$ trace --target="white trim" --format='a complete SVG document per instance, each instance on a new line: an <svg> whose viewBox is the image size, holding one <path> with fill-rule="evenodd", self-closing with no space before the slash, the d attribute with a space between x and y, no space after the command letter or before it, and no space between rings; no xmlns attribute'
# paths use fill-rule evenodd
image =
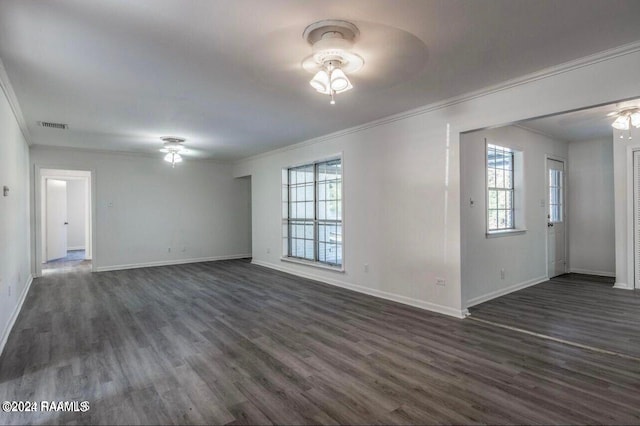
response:
<svg viewBox="0 0 640 426"><path fill-rule="evenodd" d="M67 247L67 251L84 250L85 248L84 244L83 246L69 246Z"/></svg>
<svg viewBox="0 0 640 426"><path fill-rule="evenodd" d="M473 298L467 301L465 305L467 309L468 308L476 305L505 295L514 292L531 286L536 285L549 280L546 276L542 276L519 283L517 283L501 289L493 291L484 295Z"/></svg>
<svg viewBox="0 0 640 426"><path fill-rule="evenodd" d="M554 66L475 91L423 106L377 120L304 141L240 159L232 163L236 165L292 150L301 148L372 128L407 118L428 113L499 92L564 73L605 61L640 51L640 41L635 41L621 46L603 51L581 58ZM556 111L549 114L553 115L569 111ZM476 129L465 129L460 132L472 131ZM510 123L502 123L494 127L499 127ZM525 119L532 117L521 117Z"/></svg>
<svg viewBox="0 0 640 426"><path fill-rule="evenodd" d="M31 285L33 281L33 276L29 275L27 282L23 291L20 296L19 301L14 310L0 338L0 357L3 352L9 336L14 325L21 311L23 304L30 289Z"/></svg>
<svg viewBox="0 0 640 426"><path fill-rule="evenodd" d="M640 244L637 240L638 233L636 227L638 221L636 217L636 208L635 203L639 202L636 198L636 182L638 177L634 175L636 171L635 160L636 152L640 152L638 145L631 145L627 150L627 168L628 166L627 181L627 235L631 235L627 242L627 274L631 289L636 288L640 288L640 279L637 275L640 271L636 271L638 262L636 258L636 244ZM617 140L614 134L614 144Z"/></svg>
<svg viewBox="0 0 640 426"><path fill-rule="evenodd" d="M520 235L524 234L529 230L522 228L524 229L510 229L490 231L486 232L486 238L496 238L516 235Z"/></svg>
<svg viewBox="0 0 640 426"><path fill-rule="evenodd" d="M398 295L391 293L362 286L306 272L303 272L268 262L256 260L252 260L252 264L265 267L309 279L321 282L371 296L380 298L415 307L429 311L450 316L461 319L469 315L467 310L459 310L446 306Z"/></svg>
<svg viewBox="0 0 640 426"><path fill-rule="evenodd" d="M45 207L41 205L42 197L41 195L42 191L41 180L43 176L42 171L46 169L85 172L89 172L88 183L90 190L90 197L89 201L90 205L88 210L90 233L90 246L91 256L85 258L96 260L97 246L97 196L96 192L97 184L97 176L95 168L88 168L84 169L66 165L33 164L33 185L32 189L34 198L31 219L31 229L35 231L31 241L33 245L32 249L33 253L34 276L38 277L42 276L42 265L43 261L42 256L42 209ZM91 265L92 272L97 272L95 260ZM46 175L49 177L54 175Z"/></svg>
<svg viewBox="0 0 640 426"><path fill-rule="evenodd" d="M613 288L618 289L630 290L634 290L633 286L631 284L631 286L626 283L616 282L613 286Z"/></svg>
<svg viewBox="0 0 640 426"><path fill-rule="evenodd" d="M195 258L168 260L156 261L132 264L125 264L108 266L98 267L96 268L96 272L102 272L133 269L164 266L176 265L194 263L208 262L213 261L237 259L250 258L252 254L237 254L233 255L227 255L199 258Z"/></svg>
<svg viewBox="0 0 640 426"><path fill-rule="evenodd" d="M339 273L344 273L345 271L344 266L331 266L330 264L326 264L318 261L311 261L298 258L284 256L279 259L284 262L288 262L307 266L333 271Z"/></svg>
<svg viewBox="0 0 640 426"><path fill-rule="evenodd" d="M32 140L27 123L24 118L19 102L11 84L2 60L0 58L0 87L4 93L16 120L27 145L32 146Z"/></svg>
<svg viewBox="0 0 640 426"><path fill-rule="evenodd" d="M569 272L571 273L575 273L589 275L608 277L616 277L615 272L607 271L601 271L584 269L576 268L570 268Z"/></svg>

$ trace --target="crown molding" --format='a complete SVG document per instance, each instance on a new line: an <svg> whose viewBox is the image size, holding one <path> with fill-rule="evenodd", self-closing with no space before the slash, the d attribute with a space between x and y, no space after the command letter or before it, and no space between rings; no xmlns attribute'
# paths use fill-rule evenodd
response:
<svg viewBox="0 0 640 426"><path fill-rule="evenodd" d="M148 152L134 151L110 150L93 148L79 147L56 146L50 145L34 144L30 146L30 150L48 150L68 152L84 152L92 154L120 155L129 157L133 156L145 158L158 159L162 159L163 155ZM202 158L186 157L185 160L189 162L196 161L213 163L223 165L230 165L234 162L210 158Z"/></svg>
<svg viewBox="0 0 640 426"><path fill-rule="evenodd" d="M26 142L30 146L32 146L32 139L28 129L27 123L25 120L17 98L14 91L1 58L0 59L0 85L11 108L21 131Z"/></svg>
<svg viewBox="0 0 640 426"><path fill-rule="evenodd" d="M366 130L375 127L412 117L425 114L496 93L585 67L640 51L640 40L610 49L544 69L475 91L430 104L356 126L304 141L240 159L233 163L237 165L285 152L301 148Z"/></svg>
<svg viewBox="0 0 640 426"><path fill-rule="evenodd" d="M516 127L521 129L553 140L566 142L568 143L571 141L564 140L540 130L534 129L526 126L519 123L515 123L511 126Z"/></svg>

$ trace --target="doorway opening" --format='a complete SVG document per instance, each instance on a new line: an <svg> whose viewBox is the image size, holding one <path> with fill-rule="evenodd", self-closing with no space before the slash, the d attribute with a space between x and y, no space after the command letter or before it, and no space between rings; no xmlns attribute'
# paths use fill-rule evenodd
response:
<svg viewBox="0 0 640 426"><path fill-rule="evenodd" d="M38 245L36 256L39 275L46 275L56 273L81 272L87 272L93 269L92 261L93 257L92 212L92 171L52 169L41 168L39 172L39 216L40 232L37 233L40 241Z"/></svg>

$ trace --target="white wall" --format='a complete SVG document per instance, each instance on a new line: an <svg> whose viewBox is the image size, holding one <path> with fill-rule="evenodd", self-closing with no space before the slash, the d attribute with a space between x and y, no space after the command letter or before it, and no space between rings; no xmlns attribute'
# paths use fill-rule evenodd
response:
<svg viewBox="0 0 640 426"><path fill-rule="evenodd" d="M470 306L547 279L546 244L547 223L546 182L546 155L568 159L568 144L515 126L500 128L469 133L462 135L460 144L461 172L461 237L463 242L462 251L462 294L465 306ZM527 232L487 238L486 233L486 166L485 137L489 143L511 148L522 153L524 187L515 189L525 196L522 206ZM500 273L503 268L505 273L503 280ZM474 199L474 206L470 204L469 199Z"/></svg>
<svg viewBox="0 0 640 426"><path fill-rule="evenodd" d="M572 272L611 276L615 276L615 231L614 208L613 152L612 137L585 141L569 142L568 198L570 231L569 235L570 249L570 268Z"/></svg>
<svg viewBox="0 0 640 426"><path fill-rule="evenodd" d="M67 230L67 240L68 250L77 250L85 248L85 230L86 214L87 182L84 180L67 180L67 219L68 223Z"/></svg>
<svg viewBox="0 0 640 426"><path fill-rule="evenodd" d="M16 317L30 280L29 223L29 149L3 91L0 91L0 354L5 343L11 326ZM2 188L5 184L11 189L7 198L2 195Z"/></svg>
<svg viewBox="0 0 640 426"><path fill-rule="evenodd" d="M250 215L249 211L250 183L245 179L235 179L231 172L231 166L207 161L185 161L172 169L160 156L149 156L74 150L71 157L68 150L31 147L31 163L35 166L58 169L77 169L94 171L92 178L95 183L95 240L96 250L93 254L94 267L101 270L239 256L250 255Z"/></svg>
<svg viewBox="0 0 640 426"><path fill-rule="evenodd" d="M251 175L253 179L252 199L253 249L254 262L387 298L457 316L463 315L460 219L460 132L515 122L525 119L640 96L640 80L636 76L640 61L640 53L636 50L612 54L606 59L599 57L508 83L497 88L443 104L429 106L363 126L323 137L239 162L235 171L237 176ZM281 261L280 171L282 167L326 157L344 151L344 226L345 273L339 273ZM446 279L446 286L435 286L437 276ZM364 262L370 265L368 274L363 269Z"/></svg>

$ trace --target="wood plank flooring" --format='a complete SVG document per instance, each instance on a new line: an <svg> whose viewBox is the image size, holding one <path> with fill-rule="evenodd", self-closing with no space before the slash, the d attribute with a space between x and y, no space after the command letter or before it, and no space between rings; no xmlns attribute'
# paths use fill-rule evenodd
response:
<svg viewBox="0 0 640 426"><path fill-rule="evenodd" d="M612 288L615 279L579 274L564 274L548 281L504 296L484 303L470 309L473 318L486 320L574 342L592 347L624 354L640 358L640 292Z"/></svg>
<svg viewBox="0 0 640 426"><path fill-rule="evenodd" d="M84 413L0 413L0 424L47 423L95 424L421 424L469 423L516 424L640 424L640 362L593 352L467 320L458 320L263 268L244 261L225 261L91 274L85 271L52 275L35 280L0 361L0 400L59 401L89 401L91 409Z"/></svg>

